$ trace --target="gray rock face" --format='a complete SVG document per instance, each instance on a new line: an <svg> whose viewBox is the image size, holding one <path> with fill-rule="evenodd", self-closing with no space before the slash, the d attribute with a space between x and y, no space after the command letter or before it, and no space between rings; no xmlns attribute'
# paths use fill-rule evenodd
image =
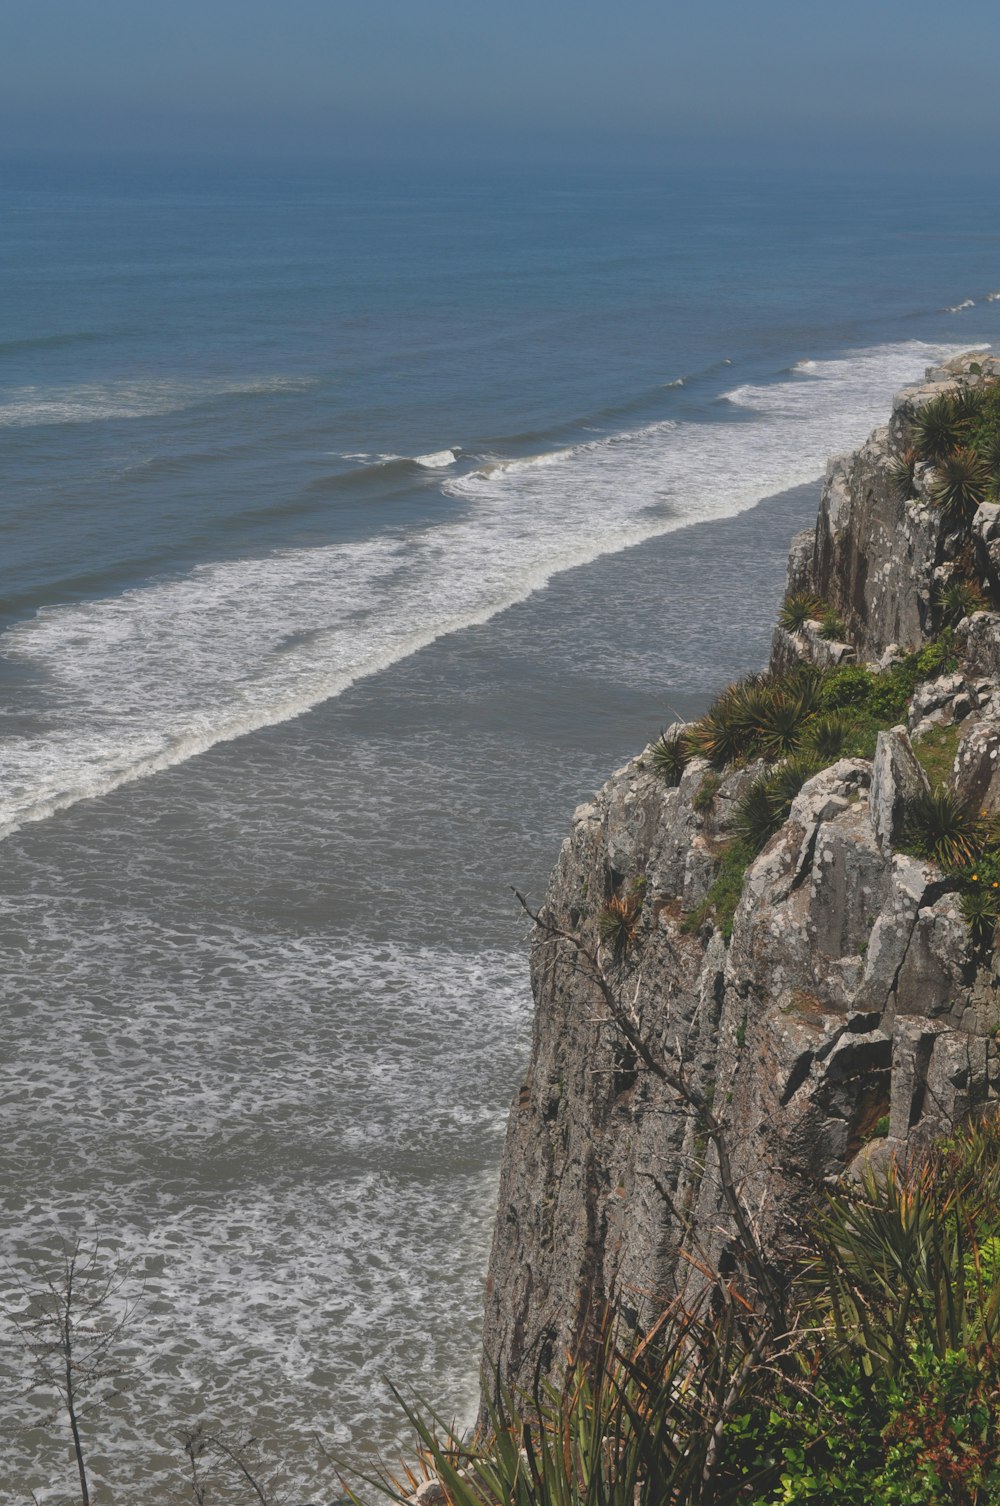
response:
<svg viewBox="0 0 1000 1506"><path fill-rule="evenodd" d="M609 1020L608 990L658 1056L711 1101L725 1131L740 1194L769 1250L779 1256L798 1213L817 1189L867 1160L934 1139L1000 1087L995 1031L1000 1025L1000 968L973 941L952 886L940 869L898 851L905 801L928 784L905 727L880 735L874 760L843 759L804 784L784 825L746 870L729 942L698 910L720 869L738 802L759 769L727 772L711 800L704 798L705 763L692 762L675 790L664 786L647 753L617 772L594 800L578 809L550 882L531 954L536 1013L530 1066L510 1115L487 1291L484 1345L487 1360L507 1380L528 1382L578 1344L597 1305L613 1296L642 1322L691 1279L691 1257L724 1264L733 1234L713 1155L689 1102L644 1067ZM890 483L886 467L907 412L940 390L932 384L900 395L891 427L831 466L816 532L794 541L789 568L790 588L816 590L845 618L858 659L886 659L920 644L928 626L931 582L948 548L938 516L919 495L903 500ZM980 612L962 626L963 674L924 688L913 713L920 726L964 721L952 780L958 790L990 811L1000 810L1000 617ZM630 898L635 922L627 945L614 951L600 933L600 912L611 897ZM777 631L773 663L811 655L816 645Z"/></svg>
<svg viewBox="0 0 1000 1506"><path fill-rule="evenodd" d="M899 727L878 734L873 768L870 807L873 830L880 851L887 852L902 836L906 803L920 793L929 791L929 782L914 753L905 729Z"/></svg>

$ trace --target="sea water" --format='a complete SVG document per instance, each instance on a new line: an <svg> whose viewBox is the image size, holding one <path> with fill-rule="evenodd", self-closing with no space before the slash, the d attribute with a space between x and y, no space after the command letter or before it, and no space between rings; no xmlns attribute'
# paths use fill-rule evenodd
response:
<svg viewBox="0 0 1000 1506"><path fill-rule="evenodd" d="M676 715L693 715L719 685L764 661L790 533L812 522L826 455L857 443L929 362L1000 337L1000 216L987 193L952 182L590 171L468 173L265 163L34 159L3 164L0 350L3 570L0 652L0 916L4 961L2 1184L4 1281L13 1312L68 1239L131 1259L144 1295L123 1339L128 1393L84 1424L99 1500L145 1506L184 1498L180 1432L201 1420L233 1436L253 1430L283 1484L317 1502L340 1493L322 1448L355 1457L406 1439L389 1381L417 1390L446 1415L467 1416L475 1388L481 1291L506 1105L525 1067L531 1027L524 927L508 886L540 895L574 805ZM73 1483L64 1430L36 1425L50 1408L8 1323L0 1353L0 1499L56 1501Z"/></svg>

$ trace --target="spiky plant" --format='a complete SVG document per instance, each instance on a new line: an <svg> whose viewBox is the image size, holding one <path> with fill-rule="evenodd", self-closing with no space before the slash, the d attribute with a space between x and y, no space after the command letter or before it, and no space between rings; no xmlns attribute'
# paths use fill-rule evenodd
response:
<svg viewBox="0 0 1000 1506"><path fill-rule="evenodd" d="M1000 890L991 883L976 881L962 893L961 900L962 913L978 946L995 945L997 938L997 928L1000 921Z"/></svg>
<svg viewBox="0 0 1000 1506"><path fill-rule="evenodd" d="M792 804L805 782L818 772L821 766L816 757L808 751L783 761L767 778L768 796L781 824L787 819Z"/></svg>
<svg viewBox="0 0 1000 1506"><path fill-rule="evenodd" d="M907 803L903 835L904 843L919 856L931 859L944 868L955 868L972 862L982 850L989 836L986 824L977 814L973 807L944 785L931 792L921 792Z"/></svg>
<svg viewBox="0 0 1000 1506"><path fill-rule="evenodd" d="M782 816L776 812L769 793L767 778L761 778L755 782L737 804L733 824L733 829L738 839L744 841L755 853L760 851L783 824Z"/></svg>
<svg viewBox="0 0 1000 1506"><path fill-rule="evenodd" d="M771 697L759 726L756 740L761 756L771 761L785 757L800 748L808 724L814 713L806 697L789 690L779 689Z"/></svg>
<svg viewBox="0 0 1000 1506"><path fill-rule="evenodd" d="M819 633L820 637L826 640L841 642L847 641L847 627L844 621L833 609L828 607L822 615Z"/></svg>
<svg viewBox="0 0 1000 1506"><path fill-rule="evenodd" d="M756 780L737 805L733 825L736 836L756 852L761 850L787 819L792 803L803 785L817 770L816 760L809 757L789 758L772 771Z"/></svg>
<svg viewBox="0 0 1000 1506"><path fill-rule="evenodd" d="M887 473L890 481L904 500L913 495L916 466L920 458L915 447L911 445L893 455L887 466Z"/></svg>
<svg viewBox="0 0 1000 1506"><path fill-rule="evenodd" d="M787 594L778 613L778 623L781 628L790 633L795 634L800 633L807 621L820 619L823 609L823 602L812 593L802 592Z"/></svg>
<svg viewBox="0 0 1000 1506"><path fill-rule="evenodd" d="M917 410L910 422L910 438L920 460L937 465L963 442L966 429L966 421L958 411L954 396L950 393L942 393Z"/></svg>
<svg viewBox="0 0 1000 1506"><path fill-rule="evenodd" d="M987 390L982 387L966 386L961 387L952 395L952 399L955 416L958 422L967 426L975 423L983 416L987 403Z"/></svg>
<svg viewBox="0 0 1000 1506"><path fill-rule="evenodd" d="M600 938L610 949L615 959L619 961L626 956L633 942L642 906L642 895L632 892L625 895L614 896L602 907L597 920L597 927Z"/></svg>
<svg viewBox="0 0 1000 1506"><path fill-rule="evenodd" d="M688 746L682 734L678 733L662 733L653 745L651 760L653 769L670 788L678 785L690 757Z"/></svg>
<svg viewBox="0 0 1000 1506"><path fill-rule="evenodd" d="M805 745L823 764L831 763L843 756L845 749L857 734L859 727L858 719L846 711L833 711L815 717L806 728Z"/></svg>
<svg viewBox="0 0 1000 1506"><path fill-rule="evenodd" d="M936 467L937 473L930 489L931 500L949 523L966 525L988 495L992 479L987 463L970 448L960 447L941 460Z"/></svg>
<svg viewBox="0 0 1000 1506"><path fill-rule="evenodd" d="M942 627L955 627L964 618L977 611L984 610L988 604L977 583L961 578L952 578L935 593L935 602Z"/></svg>
<svg viewBox="0 0 1000 1506"><path fill-rule="evenodd" d="M728 687L717 699L708 712L690 727L684 735L689 756L705 757L718 770L746 754L748 741L743 705L744 686L736 684Z"/></svg>
<svg viewBox="0 0 1000 1506"><path fill-rule="evenodd" d="M823 689L827 678L826 672L818 666L808 662L801 662L788 671L776 685L776 688L793 695L799 700L805 712L812 714L820 709Z"/></svg>

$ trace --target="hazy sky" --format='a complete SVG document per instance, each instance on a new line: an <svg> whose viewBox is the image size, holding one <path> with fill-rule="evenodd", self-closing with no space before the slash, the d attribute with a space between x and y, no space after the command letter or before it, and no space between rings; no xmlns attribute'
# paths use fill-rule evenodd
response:
<svg viewBox="0 0 1000 1506"><path fill-rule="evenodd" d="M996 164L1000 4L988 0L686 0L313 0L3 0L0 36L0 146L293 150L353 157L580 157L647 152L671 161L735 155L765 161L772 155L848 163L899 159L916 168L928 157L974 168Z"/></svg>

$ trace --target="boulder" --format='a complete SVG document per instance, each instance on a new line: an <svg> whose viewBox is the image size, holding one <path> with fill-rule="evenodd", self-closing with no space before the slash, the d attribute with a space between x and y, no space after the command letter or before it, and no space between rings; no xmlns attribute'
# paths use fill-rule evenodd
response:
<svg viewBox="0 0 1000 1506"><path fill-rule="evenodd" d="M905 728L900 726L878 734L872 772L869 807L872 828L880 850L886 853L899 841L905 820L907 804L919 794L929 792L929 781L915 755Z"/></svg>

